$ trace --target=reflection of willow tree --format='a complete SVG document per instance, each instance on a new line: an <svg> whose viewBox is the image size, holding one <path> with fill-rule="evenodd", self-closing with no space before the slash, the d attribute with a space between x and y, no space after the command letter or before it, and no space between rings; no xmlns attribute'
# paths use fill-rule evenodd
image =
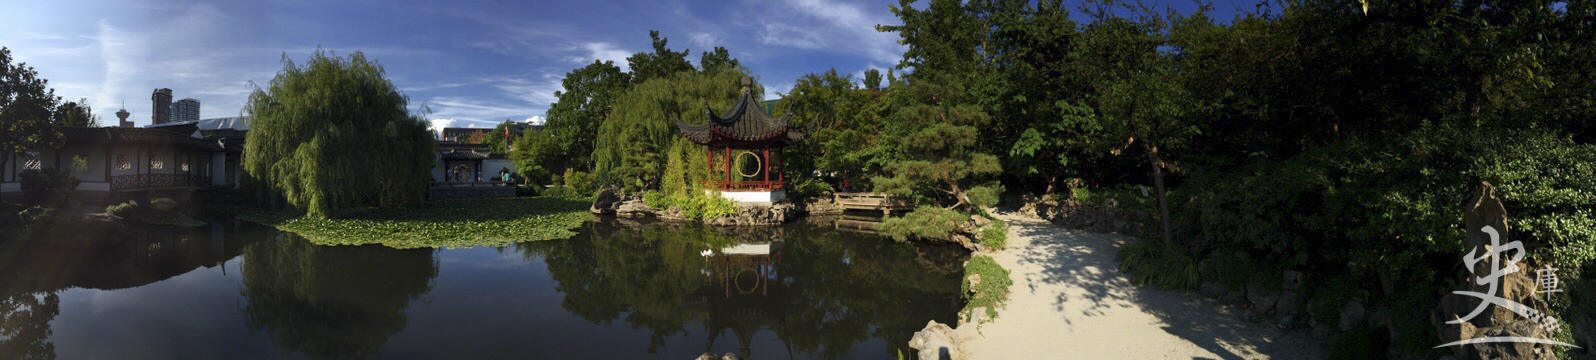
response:
<svg viewBox="0 0 1596 360"><path fill-rule="evenodd" d="M391 336L404 328L407 320L404 311L413 300L429 291L439 270L431 249L401 250L377 247L317 246L296 237L274 241L264 241L249 245L243 253L243 295L249 299L244 311L247 324L256 331L267 330L276 344L318 358L372 357Z"/></svg>
<svg viewBox="0 0 1596 360"><path fill-rule="evenodd" d="M59 314L59 297L53 292L6 294L0 298L0 358L11 359L55 359L54 345L46 340L51 336L50 322Z"/></svg>
<svg viewBox="0 0 1596 360"><path fill-rule="evenodd" d="M957 251L952 249L926 249L863 235L844 235L834 230L796 224L781 228L739 229L734 231L751 233L732 236L714 228L692 225L659 223L638 227L619 227L612 222L591 224L576 239L525 244L520 248L527 256L542 255L565 298L563 307L594 323L608 323L626 313L625 321L632 326L653 330L650 352L657 350L668 336L684 332L693 323L701 324L714 337L731 331L741 339L758 330L771 329L796 353L815 353L828 358L843 357L857 343L880 337L890 345L887 356L907 343L909 337L929 320L952 322L959 308L958 256L951 257L952 268L927 268L918 260L920 252ZM783 253L767 294L729 292L703 273L707 263L699 251L731 245L735 238L767 239L778 236L785 238Z"/></svg>

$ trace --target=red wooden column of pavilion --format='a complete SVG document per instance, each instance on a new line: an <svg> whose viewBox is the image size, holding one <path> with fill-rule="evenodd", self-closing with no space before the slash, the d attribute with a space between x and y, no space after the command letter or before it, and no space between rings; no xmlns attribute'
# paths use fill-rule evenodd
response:
<svg viewBox="0 0 1596 360"><path fill-rule="evenodd" d="M706 183L706 188L719 190L723 192L767 192L784 191L784 178L780 173L770 174L774 170L779 171L780 154L783 147L801 140L805 137L804 133L787 125L791 117L790 111L779 118L773 117L762 108L760 101L751 92L752 79L743 78L741 96L730 108L719 114L706 106L706 121L701 124L689 124L679 120L677 126L683 136L694 143L706 146L707 165L712 175L717 168L716 149L721 151L720 169L723 173L719 181L711 180ZM751 155L761 164L757 174L744 174L741 169L734 170L734 150L737 156ZM734 171L739 175L735 180L732 175ZM777 154L771 157L772 149Z"/></svg>

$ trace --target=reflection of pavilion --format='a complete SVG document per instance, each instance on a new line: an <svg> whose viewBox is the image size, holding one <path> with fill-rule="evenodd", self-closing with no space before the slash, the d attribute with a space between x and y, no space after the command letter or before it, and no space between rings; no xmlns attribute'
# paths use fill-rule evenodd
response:
<svg viewBox="0 0 1596 360"><path fill-rule="evenodd" d="M695 297L709 307L709 318L703 323L708 334L704 351L713 353L715 340L729 329L738 340L738 355L745 359L751 358L751 347L754 334L762 330L773 330L792 358L791 345L782 337L785 332L786 302L792 295L779 279L779 268L783 241L773 241L758 243L744 243L722 248L706 259L710 264L712 285L699 291Z"/></svg>
<svg viewBox="0 0 1596 360"><path fill-rule="evenodd" d="M746 243L720 249L718 253L709 259L713 276L719 286L725 288L725 296L730 297L734 288L741 294L745 295L758 292L762 295L768 295L769 280L775 276L781 253L782 242L768 242L764 243ZM745 275L751 275L752 279L745 279Z"/></svg>

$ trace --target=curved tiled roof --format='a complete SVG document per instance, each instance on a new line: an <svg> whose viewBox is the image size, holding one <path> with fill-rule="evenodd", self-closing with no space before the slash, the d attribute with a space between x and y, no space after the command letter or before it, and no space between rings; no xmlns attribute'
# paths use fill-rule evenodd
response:
<svg viewBox="0 0 1596 360"><path fill-rule="evenodd" d="M741 97L730 109L718 115L706 105L705 112L708 121L702 124L689 124L679 120L677 124L680 133L689 140L699 144L709 144L719 142L751 142L774 141L779 144L789 144L800 140L805 137L804 133L788 126L791 115L790 110L779 118L774 118L765 111L745 85Z"/></svg>
<svg viewBox="0 0 1596 360"><path fill-rule="evenodd" d="M64 127L60 129L64 139L68 143L79 143L96 144L101 143L124 144L150 144L184 146L202 150L221 151L221 147L215 143L191 136L197 129L192 126L172 126L160 128L86 127ZM187 133L182 132L187 129Z"/></svg>

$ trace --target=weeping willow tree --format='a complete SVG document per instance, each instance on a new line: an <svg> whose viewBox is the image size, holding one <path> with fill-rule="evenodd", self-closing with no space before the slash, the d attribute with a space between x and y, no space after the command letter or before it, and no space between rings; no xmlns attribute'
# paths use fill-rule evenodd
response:
<svg viewBox="0 0 1596 360"><path fill-rule="evenodd" d="M284 56L282 69L264 90L256 87L243 110L254 119L245 147L245 170L268 204L279 205L286 204L313 216L332 216L340 209L366 206L400 206L418 203L424 196L435 154L435 145L426 119L408 112L408 99L386 79L384 68L357 51L345 58L318 50L300 67Z"/></svg>
<svg viewBox="0 0 1596 360"><path fill-rule="evenodd" d="M668 77L651 79L630 89L615 102L615 111L601 125L594 153L595 169L602 183L622 186L629 189L649 188L670 184L673 192L699 183L707 173L703 147L684 141L674 123L679 119L692 123L705 122L704 105L719 111L729 108L740 94L741 80L745 75L742 70L730 67L719 67L700 72L680 72ZM764 93L762 87L755 85L752 90L756 95Z"/></svg>

